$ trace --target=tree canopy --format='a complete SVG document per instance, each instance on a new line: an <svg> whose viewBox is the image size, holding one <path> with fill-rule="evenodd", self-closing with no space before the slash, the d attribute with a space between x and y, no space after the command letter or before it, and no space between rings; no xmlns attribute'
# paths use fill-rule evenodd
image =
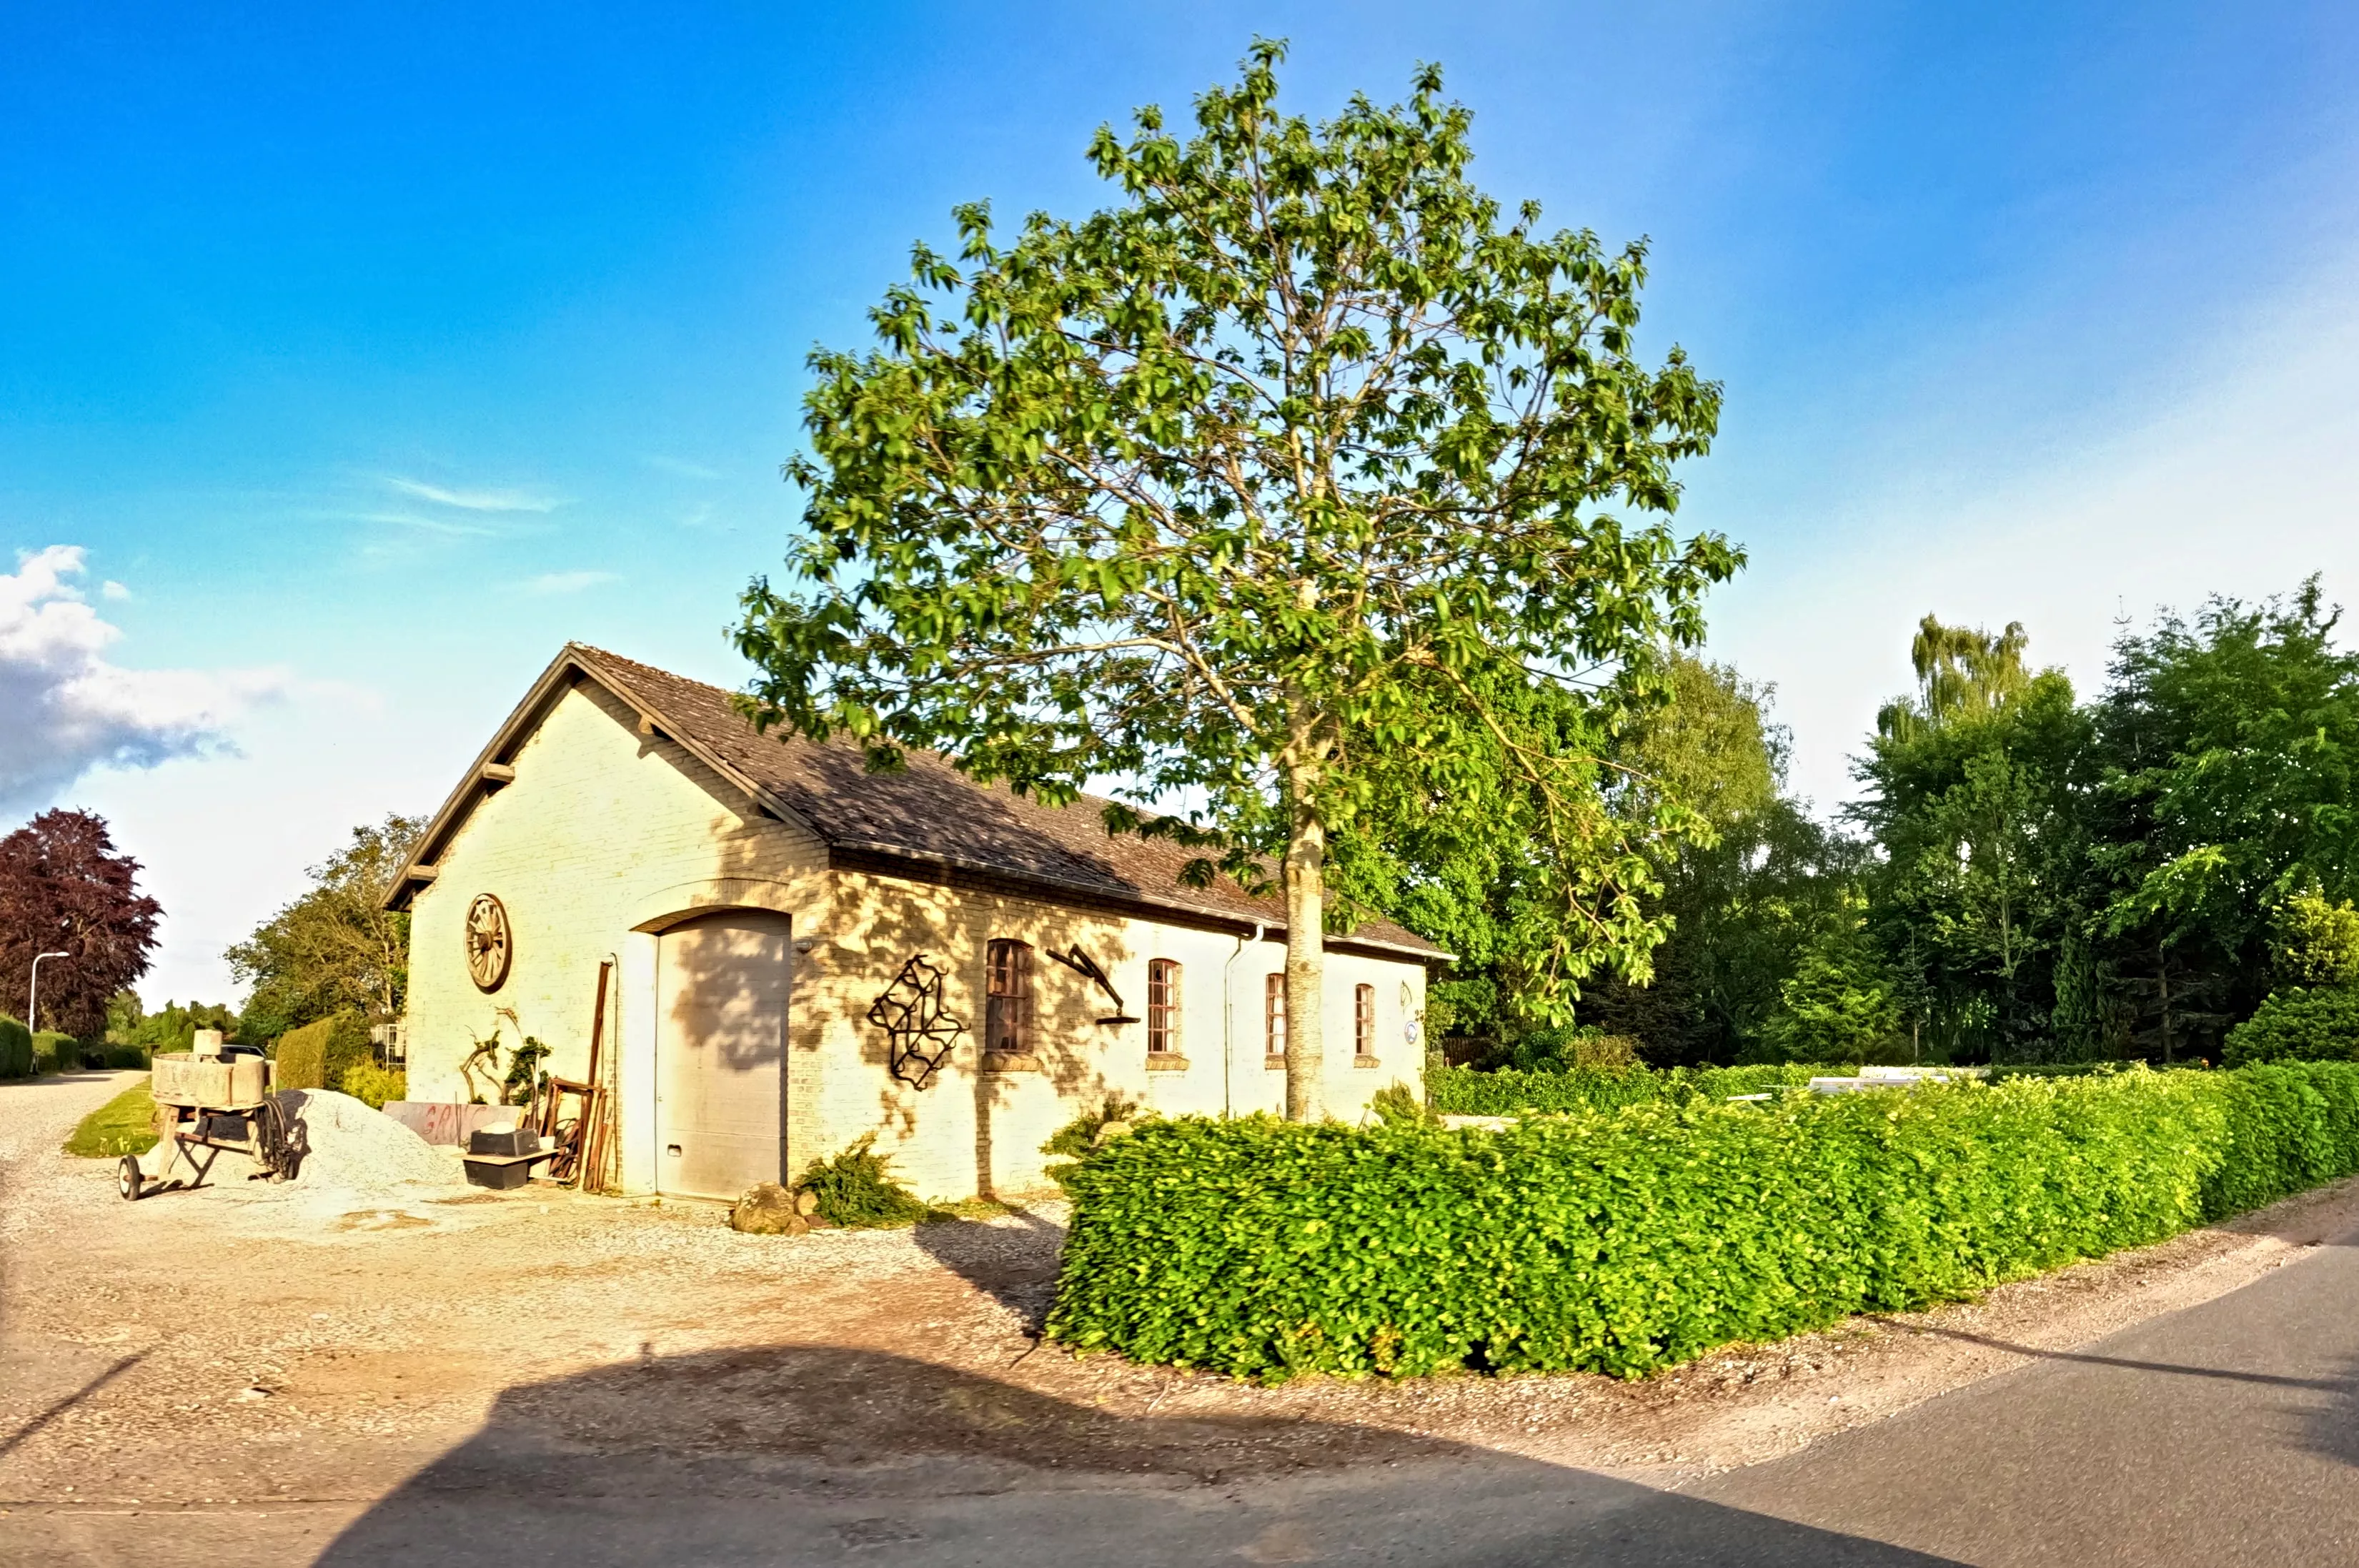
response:
<svg viewBox="0 0 2359 1568"><path fill-rule="evenodd" d="M97 1039L105 1027L109 1001L121 990L147 974L162 906L137 889L138 861L116 852L105 820L91 812L55 808L0 840L0 1005L12 1009L27 1005L34 960L44 953L63 953L39 966L39 1018L27 1021L83 1039Z"/></svg>
<svg viewBox="0 0 2359 1568"><path fill-rule="evenodd" d="M1318 1114L1321 932L1354 911L1328 898L1328 854L1380 814L1423 813L1478 863L1516 844L1528 916L1549 929L1532 988L1560 1000L1601 964L1642 975L1663 924L1643 904L1667 841L1709 834L1694 810L1668 796L1617 811L1615 738L1660 692L1664 656L1701 636L1701 596L1742 563L1719 536L1675 537L1676 463L1708 450L1721 396L1674 347L1650 366L1636 345L1644 246L1610 252L1589 232L1544 231L1530 203L1508 214L1470 180L1470 118L1424 68L1403 105L1355 99L1321 124L1277 107L1281 45L1257 42L1237 82L1205 92L1185 140L1146 108L1126 137L1102 128L1088 156L1121 200L1078 222L1034 213L1003 242L984 204L959 208L956 258L918 245L911 277L873 311L877 347L812 354L807 452L786 466L808 498L786 582L749 589L737 643L760 670L748 705L759 723L857 738L884 768L907 746L940 749L971 774L1062 800L1100 779L1119 798L1108 828L1174 834L1203 851L1193 875L1259 879L1274 860L1288 899L1288 1114Z"/></svg>
<svg viewBox="0 0 2359 1568"><path fill-rule="evenodd" d="M379 1023L399 1015L407 990L408 916L386 910L381 901L426 826L425 819L393 814L375 823L356 826L344 848L307 872L312 886L225 953L232 973L249 989L239 1030L248 1041L272 1040L288 1030L351 1008Z"/></svg>
<svg viewBox="0 0 2359 1568"><path fill-rule="evenodd" d="M2241 1021L2256 1014L2341 1029L2359 981L2359 658L2337 645L2338 618L2313 582L2262 604L2220 599L2119 634L2102 691L2085 701L2060 670L2037 668L2020 622L1995 634L1925 616L1911 641L1916 688L1885 704L1854 767L1862 792L1830 826L1782 793L1780 735L1761 715L1765 694L1725 668L1677 658L1666 669L1668 704L1624 731L1632 796L1660 790L1691 804L1714 834L1666 855L1645 907L1669 928L1648 985L1603 977L1579 999L1580 1025L1631 1040L1658 1064L1785 1057L1984 1062L2216 1059ZM1461 1005L1455 1052L1468 1059L1541 1062L1568 1043L1516 1010L1515 947L1494 916L1520 869L1511 857L1496 865L1451 864L1396 911L1419 928L1475 933L1437 996Z"/></svg>

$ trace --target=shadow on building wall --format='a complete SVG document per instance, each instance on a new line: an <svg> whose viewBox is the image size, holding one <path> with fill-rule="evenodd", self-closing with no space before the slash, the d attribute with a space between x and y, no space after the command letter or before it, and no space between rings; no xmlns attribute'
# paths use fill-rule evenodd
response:
<svg viewBox="0 0 2359 1568"><path fill-rule="evenodd" d="M1394 1562L1439 1564L1789 1565L1793 1568L1940 1568L1948 1560L1479 1448L1315 1421L1176 1415L1132 1418L900 1356L849 1349L788 1347L660 1357L506 1391L477 1434L423 1470L347 1529L317 1561L324 1564L694 1564L866 1563L1138 1565L1246 1563Z"/></svg>
<svg viewBox="0 0 2359 1568"><path fill-rule="evenodd" d="M1082 941L1109 968L1130 962L1117 921L962 884L851 873L837 876L828 909L803 908L793 914L793 940L812 949L795 957L788 1005L783 1113L789 1125L811 1123L793 1104L797 1094L810 1096L827 1124L810 1147L790 1155L781 1176L792 1181L810 1158L832 1155L871 1128L885 1135L884 1149L919 1135L921 1122L971 1118L972 1191L992 1194L1006 1169L1038 1161L1038 1114L1009 1124L1009 1111L1028 1094L1045 1088L1060 1106L1093 1104L1111 1088L1103 1069L1106 1051L1125 1044L1094 1021L1112 1007L1088 982L1046 957L1046 949ZM997 935L1033 942L1038 995L1037 1073L981 1072L986 1012L984 944ZM895 1073L894 1040L867 1013L912 958L922 956L944 973L946 1010L961 1028L922 1087ZM721 942L668 946L657 967L668 992L658 997L658 1050L690 1026L700 997L707 1007L723 1000L715 992L742 983L741 955ZM715 816L711 876L716 879L777 880L780 856L777 823ZM852 1063L817 1041L819 1029L851 1031L864 1087L827 1082ZM756 1067L753 1037L740 1034L720 1043L719 1059L732 1069ZM719 804L726 804L725 785L698 769L689 769ZM875 1109L856 1121L853 1108L865 1098ZM1023 1147L1001 1148L1010 1135Z"/></svg>
<svg viewBox="0 0 2359 1568"><path fill-rule="evenodd" d="M833 1005L845 1008L859 1040L859 1060L875 1077L876 1125L907 1137L953 1095L966 1100L972 1119L973 1191L993 1195L1010 1162L1036 1163L1045 1128L1009 1114L1026 1094L1045 1089L1060 1106L1081 1107L1106 1095L1112 1086L1103 1070L1107 1051L1129 1043L1095 1020L1113 1007L1089 982L1047 956L1048 949L1082 942L1109 969L1133 961L1116 921L953 882L937 883L847 876L838 880L832 924L836 928L821 959L836 966ZM945 973L945 1007L964 1027L923 1088L894 1073L894 1040L866 1012L911 959L919 955ZM985 948L999 936L1031 943L1036 1007L1032 1042L1038 1071L982 1072L988 1012ZM1010 1135L1023 1141L1016 1149L1000 1147Z"/></svg>

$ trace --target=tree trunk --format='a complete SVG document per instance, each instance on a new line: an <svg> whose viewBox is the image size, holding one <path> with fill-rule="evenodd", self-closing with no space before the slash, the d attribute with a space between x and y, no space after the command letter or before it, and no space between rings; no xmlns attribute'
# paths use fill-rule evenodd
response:
<svg viewBox="0 0 2359 1568"><path fill-rule="evenodd" d="M1289 1121L1310 1122L1323 1118L1323 868L1326 832L1321 816L1305 803L1302 791L1296 793L1283 871L1287 920L1287 947L1284 990L1286 1017L1286 1116Z"/></svg>

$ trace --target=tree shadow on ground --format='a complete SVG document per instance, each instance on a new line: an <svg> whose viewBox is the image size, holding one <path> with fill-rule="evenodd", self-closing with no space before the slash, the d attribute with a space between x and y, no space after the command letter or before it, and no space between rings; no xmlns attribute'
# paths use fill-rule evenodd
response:
<svg viewBox="0 0 2359 1568"><path fill-rule="evenodd" d="M2324 1391L2328 1398L2297 1407L2307 1446L2311 1452L2349 1466L2359 1467L2359 1357L2346 1356L2338 1358L2336 1373L2329 1377L2313 1380L2305 1386Z"/></svg>
<svg viewBox="0 0 2359 1568"><path fill-rule="evenodd" d="M914 1235L918 1247L938 1262L1016 1315L1024 1334L1036 1337L1040 1334L1053 1297L1065 1226L1032 1210L1011 1204L1008 1222L938 1221L920 1225Z"/></svg>
<svg viewBox="0 0 2359 1568"><path fill-rule="evenodd" d="M324 1564L520 1565L1023 1563L1028 1566L1384 1561L1442 1564L1791 1565L1795 1568L1940 1568L1944 1559L1480 1448L1346 1425L1256 1417L1117 1414L897 1356L831 1347L775 1347L661 1357L507 1390L477 1432L360 1518L318 1560Z"/></svg>

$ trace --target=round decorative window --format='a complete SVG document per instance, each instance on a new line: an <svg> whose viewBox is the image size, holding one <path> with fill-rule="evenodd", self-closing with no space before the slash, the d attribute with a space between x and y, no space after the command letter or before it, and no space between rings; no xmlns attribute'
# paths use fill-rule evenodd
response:
<svg viewBox="0 0 2359 1568"><path fill-rule="evenodd" d="M475 985L485 993L497 990L506 978L512 959L513 944L509 920L502 902L495 895L484 894L476 896L468 911L465 934L468 969Z"/></svg>

